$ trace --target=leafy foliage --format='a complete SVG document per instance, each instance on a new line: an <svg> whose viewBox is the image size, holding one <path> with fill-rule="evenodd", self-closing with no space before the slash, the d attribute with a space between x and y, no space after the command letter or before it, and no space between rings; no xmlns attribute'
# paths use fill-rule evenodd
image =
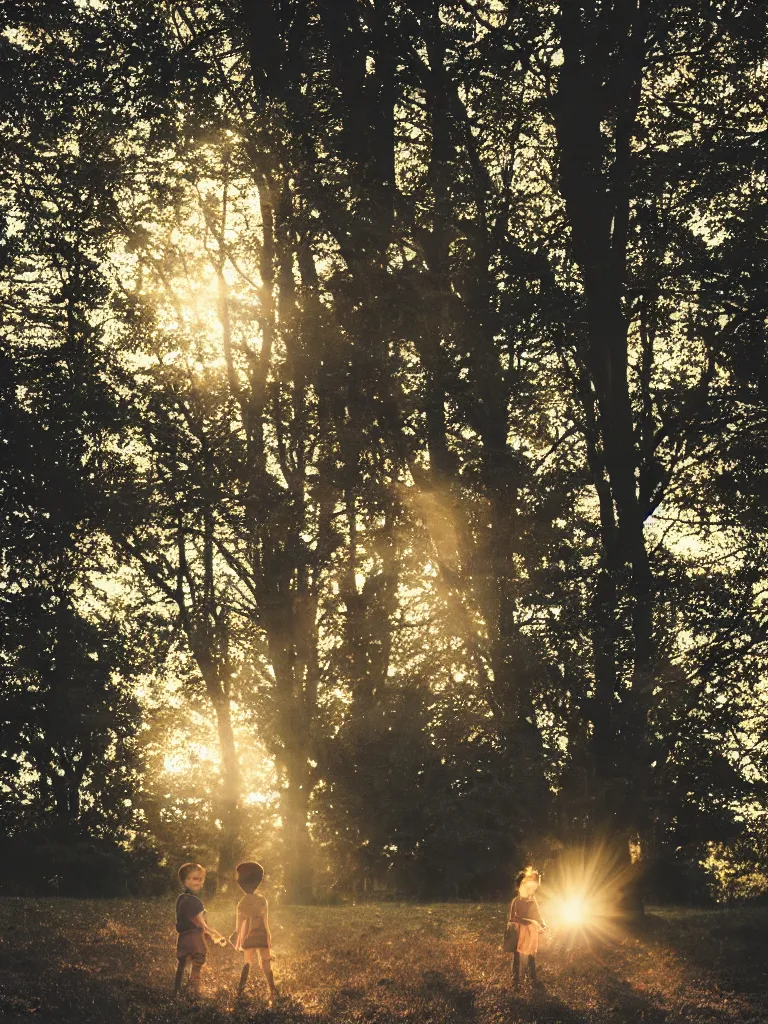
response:
<svg viewBox="0 0 768 1024"><path fill-rule="evenodd" d="M621 847L638 838L646 861L699 860L706 842L731 842L743 802L764 800L765 728L764 504L766 249L762 14L758 4L456 3L135 4L124 0L111 6L18 4L3 37L5 149L0 188L3 217L0 444L4 714L19 738L4 751L9 806L22 822L52 801L27 772L34 735L46 734L51 793L59 783L62 757L101 759L87 779L137 808L109 826L158 842L166 854L214 857L223 886L246 847L271 843L291 897L310 899L314 880L352 891L384 885L431 895L497 893L506 865L608 833ZM163 767L181 708L187 746L209 730L219 772L215 784ZM134 737L144 732L144 768Z"/></svg>

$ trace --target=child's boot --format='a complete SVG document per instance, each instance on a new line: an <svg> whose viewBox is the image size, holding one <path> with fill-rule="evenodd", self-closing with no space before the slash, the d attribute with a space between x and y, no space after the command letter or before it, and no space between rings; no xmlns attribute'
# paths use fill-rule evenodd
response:
<svg viewBox="0 0 768 1024"><path fill-rule="evenodd" d="M198 963L193 963L191 968L189 982L187 990L188 994L191 998L195 998L199 997L200 991L200 977L202 965Z"/></svg>
<svg viewBox="0 0 768 1024"><path fill-rule="evenodd" d="M533 992L541 991L544 987L537 980L535 956L531 954L528 958L528 971Z"/></svg>
<svg viewBox="0 0 768 1024"><path fill-rule="evenodd" d="M174 996L178 996L182 983L186 962L186 958L181 958L178 962L177 970L175 975L173 992Z"/></svg>
<svg viewBox="0 0 768 1024"><path fill-rule="evenodd" d="M520 952L515 951L513 955L513 982L512 986L514 991L518 991L520 987Z"/></svg>
<svg viewBox="0 0 768 1024"><path fill-rule="evenodd" d="M245 964L242 969L237 991L237 997L242 998L249 976L249 964Z"/></svg>
<svg viewBox="0 0 768 1024"><path fill-rule="evenodd" d="M268 988L268 999L269 1005L273 1005L277 998L277 992L272 971L271 968L264 966L263 971Z"/></svg>

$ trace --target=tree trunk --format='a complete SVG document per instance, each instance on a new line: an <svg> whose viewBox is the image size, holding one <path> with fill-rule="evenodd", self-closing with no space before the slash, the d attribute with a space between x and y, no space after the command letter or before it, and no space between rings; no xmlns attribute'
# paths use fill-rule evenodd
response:
<svg viewBox="0 0 768 1024"><path fill-rule="evenodd" d="M241 795L241 778L233 728L231 718L231 705L227 696L216 696L212 701L216 716L221 762L218 816L221 823L221 831L219 845L218 877L220 886L227 889L234 880L234 869L240 853L239 845L240 839L241 815L240 803Z"/></svg>
<svg viewBox="0 0 768 1024"><path fill-rule="evenodd" d="M312 846L308 825L309 801L311 785L308 763L300 758L289 758L286 764L287 785L283 792L281 803L281 815L283 819L284 875L287 903L305 905L312 902L313 892L314 866L312 856Z"/></svg>
<svg viewBox="0 0 768 1024"><path fill-rule="evenodd" d="M596 395L598 439L616 521L616 547L603 536L604 554L602 572L615 577L598 581L596 601L604 613L617 606L616 595L622 584L622 562L631 568L630 599L633 639L631 692L622 694L622 729L607 715L608 688L613 685L609 651L596 651L595 666L599 673L600 699L597 705L601 732L610 731L622 758L628 789L623 804L633 825L641 826L649 781L650 757L648 722L654 670L653 577L645 541L643 517L637 490L636 471L641 457L635 437L628 373L628 317L624 307L631 141L639 102L644 54L644 6L632 5L632 17L584 12L576 4L562 7L560 23L564 60L553 107L560 154L560 185L570 223L573 252L582 272L587 320L587 347L579 356ZM602 738L594 753L604 762L600 772L612 772L607 740ZM614 149L612 167L604 133L605 123L614 121ZM591 466L598 494L605 478ZM595 641L598 647L604 639L597 634Z"/></svg>

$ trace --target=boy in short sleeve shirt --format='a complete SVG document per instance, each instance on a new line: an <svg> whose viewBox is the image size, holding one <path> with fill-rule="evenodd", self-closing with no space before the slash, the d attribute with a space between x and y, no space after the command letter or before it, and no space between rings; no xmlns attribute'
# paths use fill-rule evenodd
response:
<svg viewBox="0 0 768 1024"><path fill-rule="evenodd" d="M221 934L207 924L204 906L200 897L205 880L205 870L201 865L194 863L186 863L179 869L178 876L184 891L177 897L176 910L177 954L178 963L174 986L174 995L179 993L187 960L191 961L191 968L187 993L194 997L199 995L201 968L206 963L207 953L204 937L207 933L217 942L226 942Z"/></svg>

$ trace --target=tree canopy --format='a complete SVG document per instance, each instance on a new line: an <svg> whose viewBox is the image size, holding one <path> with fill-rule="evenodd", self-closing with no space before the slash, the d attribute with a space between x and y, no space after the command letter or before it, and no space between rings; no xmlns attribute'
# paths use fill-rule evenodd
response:
<svg viewBox="0 0 768 1024"><path fill-rule="evenodd" d="M0 202L0 620L1 723L0 810L14 847L143 851L148 878L181 857L205 857L225 885L239 856L263 855L293 900L327 889L475 896L507 891L513 867L573 845L607 840L646 862L696 868L732 847L740 863L764 841L766 738L765 442L768 437L765 11L759 2L416 0L250 0L210 4L27 0L7 10L2 46Z"/></svg>

